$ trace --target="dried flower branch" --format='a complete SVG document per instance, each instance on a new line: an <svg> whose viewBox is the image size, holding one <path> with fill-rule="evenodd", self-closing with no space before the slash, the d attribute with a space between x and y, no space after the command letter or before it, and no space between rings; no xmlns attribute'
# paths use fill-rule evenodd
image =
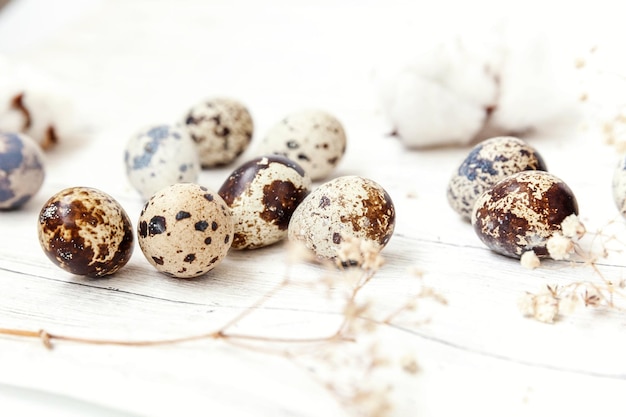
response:
<svg viewBox="0 0 626 417"><path fill-rule="evenodd" d="M68 342L92 345L112 345L132 347L142 347L170 345L203 340L222 340L234 346L255 351L283 356L306 369L352 415L381 417L388 416L394 407L390 395L394 388L394 380L383 372L395 369L406 375L416 375L419 369L414 353L398 355L382 351L384 339L377 334L380 329L395 322L401 316L416 311L420 299L430 299L446 305L445 297L422 283L422 272L412 272L420 281L421 289L390 312L380 315L375 312L376 302L362 297L362 292L384 263L378 247L370 242L344 237L336 261L322 261L298 244L288 245L285 275L279 282L251 305L213 331L176 338L153 340L116 340L87 338L54 333L43 330L32 330L0 328L0 334L40 340L46 348L52 349L54 342ZM312 290L321 288L325 294L339 294L341 302L339 309L342 318L336 327L328 329L327 335L304 337L286 337L236 333L230 330L263 306L286 288L297 284L310 286ZM314 279L292 278L292 265L302 262L314 262L324 267L325 274Z"/></svg>
<svg viewBox="0 0 626 417"><path fill-rule="evenodd" d="M563 234L559 234L553 242L548 244L548 248L552 258L556 260L572 260L572 267L585 267L591 269L592 279L573 282L563 285L548 284L545 288L536 293L526 292L519 300L518 307L525 316L530 317L542 322L553 323L561 316L573 313L578 307L583 306L588 308L622 310L626 309L626 280L622 279L613 280L607 279L598 267L597 262L606 258L613 252L623 250L611 248L610 244L625 245L613 234L604 231L616 222L612 221L605 226L599 229L586 244L584 249L577 239L585 233L584 228L563 226ZM566 237L565 234L574 234L576 240Z"/></svg>

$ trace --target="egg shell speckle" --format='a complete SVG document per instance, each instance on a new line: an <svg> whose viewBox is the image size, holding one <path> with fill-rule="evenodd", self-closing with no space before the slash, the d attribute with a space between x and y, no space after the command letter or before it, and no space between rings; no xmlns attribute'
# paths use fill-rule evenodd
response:
<svg viewBox="0 0 626 417"><path fill-rule="evenodd" d="M549 255L546 246L547 240L556 232L561 231L561 224L565 218L573 214L578 215L578 206L573 192L563 181L551 174L541 171L524 171L507 177L479 196L474 207L472 215L472 225L477 235L484 244L495 252L511 257L519 258L525 252L533 250L538 257L545 257Z"/></svg>
<svg viewBox="0 0 626 417"><path fill-rule="evenodd" d="M321 185L313 191L309 195L298 207L292 216L288 230L288 239L301 241L321 258L334 259L344 236L348 236L373 242L382 249L388 242L393 233L395 225L395 210L393 202L388 194L380 185L373 181L359 176L344 176L332 180Z"/></svg>
<svg viewBox="0 0 626 417"><path fill-rule="evenodd" d="M38 224L38 234L41 247L50 260L61 268L74 274L92 277L99 277L115 273L128 262L132 254L134 243L133 229L129 217L119 203L109 195L96 189L84 187L73 187L61 191L50 198L41 209Z"/></svg>
<svg viewBox="0 0 626 417"><path fill-rule="evenodd" d="M542 157L535 149L519 138L508 136L501 136L485 140L475 146L461 164L448 183L447 196L450 206L466 220L470 220L473 206L479 195L507 176L515 173L530 170L548 171L546 165Z"/></svg>
<svg viewBox="0 0 626 417"><path fill-rule="evenodd" d="M125 158L126 171L129 181L145 200L161 189L169 185L180 182L196 182L200 169L197 147L184 129L162 125L144 128L131 137L126 145Z"/></svg>
<svg viewBox="0 0 626 417"><path fill-rule="evenodd" d="M612 186L612 191L614 200L617 207L622 216L626 218L626 155L620 159L614 171Z"/></svg>
<svg viewBox="0 0 626 417"><path fill-rule="evenodd" d="M241 103L235 100L227 98L215 98L199 102L189 110L184 117L183 124L196 144L199 154L201 166L207 168L225 165L233 161L246 150L252 139L254 126L252 117L246 107Z"/></svg>
<svg viewBox="0 0 626 417"><path fill-rule="evenodd" d="M42 152L37 144L28 135L13 133L0 133L0 210L10 210L19 208L32 198L40 189L45 177Z"/></svg>
<svg viewBox="0 0 626 417"><path fill-rule="evenodd" d="M253 159L242 165L233 172L218 191L220 195L232 210L234 221L234 238L232 246L235 249L250 249L262 247L278 242L286 237L289 222L293 213L296 208L310 192L311 184L310 178L298 164L282 156L276 155L270 155Z"/></svg>
<svg viewBox="0 0 626 417"><path fill-rule="evenodd" d="M340 122L333 116L326 112L318 110L305 110L289 115L272 127L259 145L257 155L270 154L279 154L285 156L301 165L314 181L326 178L338 164L345 153L347 141L345 130Z"/></svg>
<svg viewBox="0 0 626 417"><path fill-rule="evenodd" d="M141 212L138 223L138 239L140 247L148 262L161 272L171 277L190 278L202 275L216 267L226 255L233 241L233 220L231 211L221 197L215 192L197 184L189 183L173 184L161 190L149 199Z"/></svg>

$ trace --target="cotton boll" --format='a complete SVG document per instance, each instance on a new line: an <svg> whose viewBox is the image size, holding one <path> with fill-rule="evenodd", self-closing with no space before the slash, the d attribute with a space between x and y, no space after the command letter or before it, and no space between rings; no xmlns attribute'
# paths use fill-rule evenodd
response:
<svg viewBox="0 0 626 417"><path fill-rule="evenodd" d="M440 145L445 143L463 145L468 143L471 139L483 126L486 115L485 109L481 106L467 101L442 85L409 73L404 73L398 79L394 89L396 94L392 103L387 109L388 115L394 127L394 132L409 147L428 147Z"/></svg>
<svg viewBox="0 0 626 417"><path fill-rule="evenodd" d="M561 45L556 44L550 36L540 31L530 32L527 26L522 27L512 24L505 34L506 41L503 63L500 74L500 83L497 107L492 116L491 123L507 132L521 132L546 128L562 119L575 114L578 91L575 86L573 57L563 53Z"/></svg>
<svg viewBox="0 0 626 417"><path fill-rule="evenodd" d="M0 92L0 132L21 132L25 124L24 115L20 112L13 108L13 102L16 96L11 97L3 92Z"/></svg>
<svg viewBox="0 0 626 417"><path fill-rule="evenodd" d="M0 120L0 131L26 133L36 141L42 148L47 149L54 145L59 139L74 135L78 129L72 109L72 101L66 91L54 81L45 75L26 65L12 61L0 55Z"/></svg>
<svg viewBox="0 0 626 417"><path fill-rule="evenodd" d="M22 132L27 134L35 140L44 149L48 149L55 145L58 141L59 133L64 128L60 128L58 121L67 116L60 116L58 108L67 108L64 103L53 94L48 93L36 90L31 90L27 86L25 90L15 91L7 98L2 97L4 106L0 112L0 129L7 132L12 131ZM63 121L59 124L63 126Z"/></svg>
<svg viewBox="0 0 626 417"><path fill-rule="evenodd" d="M409 64L383 84L381 95L384 109L396 133L408 147L427 147L445 144L454 144L463 145L469 143L483 127L495 102L497 94L497 78L493 75L495 60L485 54L489 49L471 47L459 37L450 42L443 42L420 55L414 62Z"/></svg>
<svg viewBox="0 0 626 417"><path fill-rule="evenodd" d="M466 27L456 35L441 39L434 47L414 53L411 59L402 58L402 63L396 62L396 70L387 75L379 88L382 107L388 118L392 129L408 148L420 148L450 145L466 145L473 141L496 135L518 135L527 131L543 129L570 119L575 113L578 99L575 84L573 57L568 56L568 51L539 29L510 19L496 19L488 23L476 24L480 29Z"/></svg>

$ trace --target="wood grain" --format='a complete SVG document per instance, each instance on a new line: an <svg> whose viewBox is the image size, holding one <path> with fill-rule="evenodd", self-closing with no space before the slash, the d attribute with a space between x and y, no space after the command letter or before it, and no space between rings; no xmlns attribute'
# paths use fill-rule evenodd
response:
<svg viewBox="0 0 626 417"><path fill-rule="evenodd" d="M583 262L544 262L538 270L526 270L515 260L496 255L481 245L471 228L448 207L444 189L468 148L409 151L391 136L376 99L373 73L381 58L404 50L397 40L418 17L397 20L407 9L396 2L389 8L374 2L368 7L322 3L301 8L276 0L269 8L246 2L128 2L108 0L47 38L10 55L58 78L75 100L82 129L47 155L47 179L41 192L19 212L0 212L0 326L96 339L151 340L197 335L215 331L259 300L289 275L295 280L230 330L242 334L295 338L331 336L343 319L341 289L309 285L336 272L314 264L287 265L288 249L284 243L253 251L231 251L223 263L204 277L187 280L167 278L151 268L137 246L129 264L111 279L88 279L67 274L50 263L37 243L36 218L45 199L66 186L85 185L99 188L119 199L135 225L143 202L125 179L122 154L126 139L141 126L154 122L175 122L197 99L223 93L248 103L255 119L255 141L284 114L305 107L320 107L336 113L348 132L348 152L333 176L353 174L369 177L384 186L396 204L397 230L383 253L386 262L360 295L373 303L368 321L379 322L427 284L446 298L447 306L420 299L415 313L401 315L392 325L378 324L376 334L365 334L354 347L337 347L337 355L364 347L373 339L388 358L416 357L420 372L409 376L397 366L375 378L394 383L389 397L396 416L456 415L472 410L484 415L619 414L626 382L626 366L622 358L626 340L624 311L582 308L550 325L524 318L516 306L522 294L582 280L624 280L624 220L618 217L610 192L612 170L618 155L595 130L582 131L576 123L556 133L536 133L528 139L540 150L550 169L574 190L591 240L599 228L608 234L595 238L613 248L608 257L596 261L597 271ZM253 349L240 348L224 340L206 340L156 347L91 346L59 341L48 351L39 340L0 336L0 400L0 410L23 416L39 403L55 410L95 415L144 416L194 415L271 416L349 415L349 410L320 383L327 365L310 360L311 352L280 345L289 355L263 353L277 345L255 344ZM199 182L216 190L235 165L202 173ZM363 371L358 368L335 369L337 379ZM27 398L17 406L9 399ZM613 232L622 243L608 239ZM240 161L254 154L251 148Z"/></svg>

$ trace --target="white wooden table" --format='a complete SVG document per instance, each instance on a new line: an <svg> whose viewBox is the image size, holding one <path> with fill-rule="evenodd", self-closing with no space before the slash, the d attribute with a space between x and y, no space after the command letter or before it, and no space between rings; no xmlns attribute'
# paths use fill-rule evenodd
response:
<svg viewBox="0 0 626 417"><path fill-rule="evenodd" d="M378 62L410 48L410 40L399 41L398 35L418 29L434 36L450 27L440 19L452 5L466 15L473 9L452 2L424 15L429 5L406 6L398 2L317 2L304 7L278 0L266 2L132 1L111 0L86 2L63 1L63 8L30 1L29 15L36 22L23 37L7 38L7 25L22 25L25 13L0 19L0 51L55 77L71 90L87 130L47 154L47 178L42 190L22 211L0 213L0 328L13 328L95 339L157 340L209 333L248 309L284 278L288 249L282 244L255 251L231 252L220 266L199 280L172 280L152 270L137 246L130 264L113 277L99 280L72 276L50 264L37 243L36 219L45 199L62 188L78 185L96 187L118 198L136 224L142 202L125 178L122 149L131 134L147 123L176 121L196 100L223 94L247 103L255 120L255 140L286 113L314 106L336 114L348 131L348 151L334 175L356 174L371 178L386 188L397 206L397 231L383 252L386 263L362 291L375 318L384 318L425 285L445 296L447 306L419 298L416 311L399 316L392 325L379 324L373 333L360 332L355 343L323 344L308 348L264 342L251 349L212 339L153 347L97 346L57 340L50 351L37 339L0 335L0 414L5 415L47 415L168 416L172 415L291 416L352 415L355 403L342 403L324 384L356 379L364 390L366 381L390 386L390 393L374 392L393 405L392 415L621 415L626 384L626 318L622 310L581 308L549 325L522 316L516 304L525 291L540 292L545 286L580 281L603 282L597 272L583 263L545 262L536 270L523 269L517 261L492 254L446 204L445 190L448 179L467 152L467 147L410 152L390 136L375 96L373 74ZM624 219L619 218L611 197L611 176L618 154L595 129L582 130L578 124L558 133L539 133L528 139L540 150L552 172L567 182L577 195L582 219L591 233L608 224L624 244L611 242L611 255L596 262L603 277L616 282L626 278ZM239 334L295 338L331 335L342 318L340 297L297 283L282 290L231 329ZM416 359L418 373L404 372L396 362L363 377L363 363L372 344L390 361ZM296 264L290 274L309 283L330 274L318 265ZM216 190L234 166L203 172L199 182ZM320 358L315 352L329 352L330 358Z"/></svg>

